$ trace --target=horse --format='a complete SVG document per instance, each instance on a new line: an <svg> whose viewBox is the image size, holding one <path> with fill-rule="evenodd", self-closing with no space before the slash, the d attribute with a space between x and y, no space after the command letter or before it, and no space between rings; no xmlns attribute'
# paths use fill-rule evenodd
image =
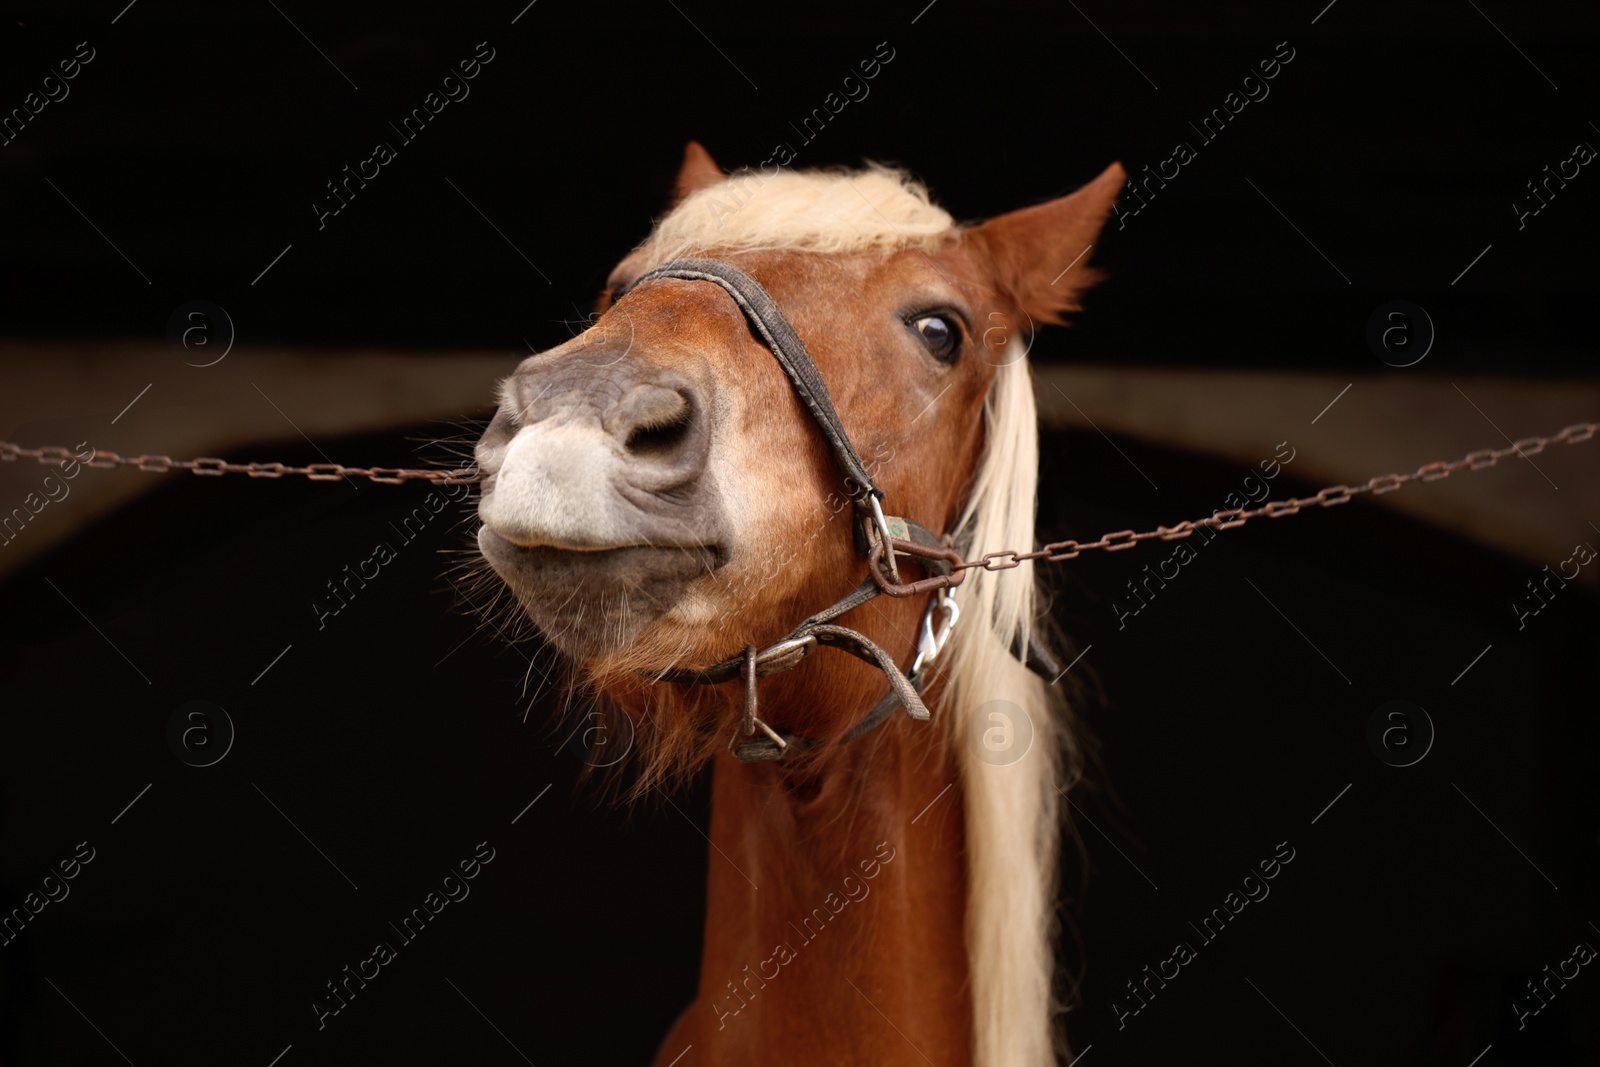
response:
<svg viewBox="0 0 1600 1067"><path fill-rule="evenodd" d="M1038 1067L1065 1051L1055 973L1057 859L1064 791L1077 779L1082 744L1061 691L1029 664L1051 663L1032 563L950 573L958 552L1033 545L1039 435L1026 353L1035 326L1064 323L1098 275L1085 261L1127 177L1118 163L1072 194L972 225L958 225L917 180L894 168L723 171L698 144L688 145L668 212L611 274L586 331L524 361L499 386L497 411L474 448L482 479L476 551L569 671L570 692L629 721L637 740L631 790L638 797L677 787L709 765L712 781L705 932L697 995L659 1046L657 1065L874 1063Z"/></svg>

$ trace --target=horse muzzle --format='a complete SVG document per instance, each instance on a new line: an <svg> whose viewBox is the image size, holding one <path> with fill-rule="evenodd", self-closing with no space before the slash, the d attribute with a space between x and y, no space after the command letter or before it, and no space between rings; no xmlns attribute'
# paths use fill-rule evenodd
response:
<svg viewBox="0 0 1600 1067"><path fill-rule="evenodd" d="M710 391L689 373L582 348L564 356L557 352L531 358L504 384L502 405L475 449L484 478L479 507L479 550L520 601L532 620L566 653L599 655L627 642L648 622L671 609L682 597L689 582L718 568L726 558L730 533L710 465L712 436Z"/></svg>

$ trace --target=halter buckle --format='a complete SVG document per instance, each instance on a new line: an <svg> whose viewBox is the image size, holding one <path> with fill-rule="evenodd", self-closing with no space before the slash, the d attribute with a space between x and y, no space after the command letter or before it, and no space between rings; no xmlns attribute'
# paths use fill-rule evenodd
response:
<svg viewBox="0 0 1600 1067"><path fill-rule="evenodd" d="M788 747L788 742L757 715L758 705L757 668L760 661L776 651L785 652L791 649L815 644L815 637L787 640L759 653L755 645L746 646L742 675L745 689L742 728L730 741L729 748L743 761L747 761L745 756L740 753L739 737L752 737L759 728L776 747L776 754L759 757L767 759L782 759Z"/></svg>
<svg viewBox="0 0 1600 1067"><path fill-rule="evenodd" d="M782 752L789 743L758 716L758 677L764 674L792 667L811 652L817 645L816 635L808 634L800 637L784 639L762 650L751 644L745 648L741 673L744 690L743 713L740 729L729 746L734 749L740 736L751 737L760 729ZM774 661L782 664L773 667Z"/></svg>

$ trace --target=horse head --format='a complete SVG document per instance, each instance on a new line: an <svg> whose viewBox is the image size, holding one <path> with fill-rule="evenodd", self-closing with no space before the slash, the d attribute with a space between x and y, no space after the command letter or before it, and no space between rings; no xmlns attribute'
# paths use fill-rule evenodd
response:
<svg viewBox="0 0 1600 1067"><path fill-rule="evenodd" d="M942 534L958 530L986 443L985 406L999 376L1026 381L1021 356L1034 326L1061 321L1093 276L1081 260L1124 178L1116 165L1070 196L969 227L960 227L914 182L894 170L721 173L698 145L691 145L678 183L677 202L646 241L616 266L592 327L563 345L527 358L501 386L499 410L476 448L483 479L478 547L543 635L587 676L615 690L668 668L707 663L781 637L791 624L836 600L866 573L852 533L851 492L816 425L734 299L710 283L670 278L633 283L654 265L693 254L730 263L762 283L805 341L852 441L884 493L888 508Z"/></svg>

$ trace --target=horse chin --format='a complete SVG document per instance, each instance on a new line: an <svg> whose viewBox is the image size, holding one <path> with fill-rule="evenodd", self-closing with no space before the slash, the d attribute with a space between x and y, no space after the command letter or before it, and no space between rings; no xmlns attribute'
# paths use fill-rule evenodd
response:
<svg viewBox="0 0 1600 1067"><path fill-rule="evenodd" d="M689 586L721 565L722 553L716 546L623 546L581 551L545 546L525 547L506 540L484 526L477 537L481 554L517 599L527 616L560 654L579 664L628 658L628 650L661 642L649 639L658 622L691 597Z"/></svg>

